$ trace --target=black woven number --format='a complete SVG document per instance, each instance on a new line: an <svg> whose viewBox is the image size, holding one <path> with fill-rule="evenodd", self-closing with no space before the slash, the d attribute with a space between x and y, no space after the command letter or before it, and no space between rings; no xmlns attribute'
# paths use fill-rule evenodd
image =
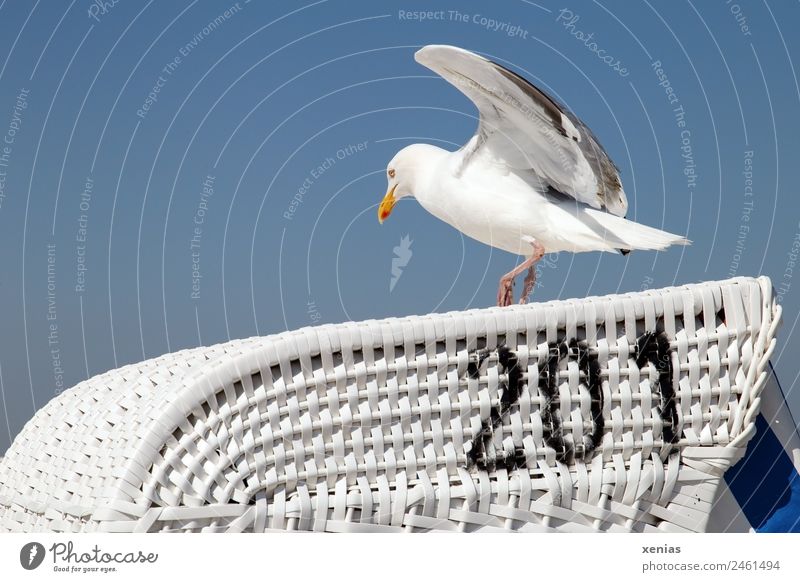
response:
<svg viewBox="0 0 800 582"><path fill-rule="evenodd" d="M545 365L539 374L539 389L544 399L541 409L545 444L555 450L558 461L568 461L574 457L583 458L594 450L601 441L604 427L603 404L599 365L596 354L589 350L587 342L573 340L569 343L562 341L548 344L548 357ZM525 384L516 354L502 345L497 351L501 374L505 374L506 381L501 384L502 392L500 406L491 408L490 418L483 422L479 434L474 437L468 452L468 466L475 466L483 470L491 470L499 468L513 469L525 466L526 459L523 448L516 447L513 455L491 454L494 429L501 424L503 418L518 401ZM564 438L558 398L558 373L560 362L565 358L576 358L585 377L591 400L592 432L588 440L573 446ZM480 378L480 367L492 352L488 350L478 350L467 368L471 378Z"/></svg>
<svg viewBox="0 0 800 582"><path fill-rule="evenodd" d="M588 443L583 443L583 450L579 450L580 445L576 445L575 456L582 458L586 457L598 447L602 440L604 427L602 382L600 375L600 368L596 352L591 352L586 341L577 342L573 338L571 349L577 350L577 357L580 369L586 379L591 401L592 427L592 432Z"/></svg>
<svg viewBox="0 0 800 582"><path fill-rule="evenodd" d="M663 422L663 442L674 444L679 440L678 427L678 418L673 383L672 350L669 344L669 339L663 331L659 333L653 332L645 332L637 341L636 363L641 370L648 362L654 365L658 374L657 387L660 397L659 415Z"/></svg>
<svg viewBox="0 0 800 582"><path fill-rule="evenodd" d="M587 341L578 341L574 338L568 343L563 341L549 345L548 357L546 367L539 375L539 390L545 400L541 410L545 443L555 450L557 460L567 462L574 458L583 459L590 455L601 442L604 428L602 383L596 351L590 350ZM592 432L588 438L579 443L572 444L564 438L562 421L558 396L558 370L563 359L577 360L591 398Z"/></svg>
<svg viewBox="0 0 800 582"><path fill-rule="evenodd" d="M586 459L601 445L605 424L603 413L604 401L600 368L596 349L590 349L587 342L573 340L548 343L548 357L538 376L538 386L543 402L540 410L544 431L544 443L554 450L559 461L568 462L574 459ZM478 350L472 353L468 371L470 378L479 379L482 365L493 352L497 354L501 376L506 378L501 383L502 392L499 407L492 407L489 419L483 421L479 434L474 437L467 455L468 466L484 470L521 468L525 466L526 458L523 448L516 448L512 456L504 453L493 454L493 434L509 411L518 401L525 387L525 382L515 353L504 345L496 350ZM666 333L645 332L637 341L635 349L636 365L641 369L649 363L655 366L658 373L657 389L660 396L659 414L663 422L663 441L672 444L678 441L678 418L673 383L672 349ZM591 400L592 432L582 442L574 444L564 437L558 390L559 370L564 359L577 361Z"/></svg>
<svg viewBox="0 0 800 582"><path fill-rule="evenodd" d="M539 374L539 391L544 399L541 409L545 443L556 451L557 460L566 460L571 454L571 449L564 439L561 419L557 377L560 361L566 357L569 352L567 344L563 341L555 344L548 344L548 356L545 367Z"/></svg>
<svg viewBox="0 0 800 582"><path fill-rule="evenodd" d="M505 374L507 380L501 385L502 393L499 407L492 407L489 420L483 421L479 434L474 437L467 455L468 459L468 466L475 466L482 470L491 470L499 468L513 469L525 466L525 458L524 451L520 448L516 448L513 455L498 455L490 454L494 429L501 424L503 418L518 401L524 387L524 379L515 353L504 345L496 350L501 374ZM476 360L469 363L468 372L471 378L479 378L481 365L491 353L489 350L478 350Z"/></svg>

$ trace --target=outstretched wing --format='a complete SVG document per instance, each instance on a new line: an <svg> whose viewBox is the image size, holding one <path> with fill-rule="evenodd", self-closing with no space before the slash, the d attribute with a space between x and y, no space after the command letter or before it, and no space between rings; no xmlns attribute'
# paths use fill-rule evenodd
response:
<svg viewBox="0 0 800 582"><path fill-rule="evenodd" d="M428 45L414 54L417 61L445 78L474 102L480 112L480 122L476 134L465 147L465 164L479 154L488 155L517 172L532 172L549 186L595 208L605 208L615 215L624 216L627 210L627 201L616 166L585 124L545 93L515 73L485 58L460 48L443 45Z"/></svg>

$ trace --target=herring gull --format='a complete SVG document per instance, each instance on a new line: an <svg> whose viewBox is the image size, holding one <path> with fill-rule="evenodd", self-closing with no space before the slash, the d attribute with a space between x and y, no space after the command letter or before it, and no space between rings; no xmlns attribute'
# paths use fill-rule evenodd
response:
<svg viewBox="0 0 800 582"><path fill-rule="evenodd" d="M514 277L527 270L520 303L525 303L536 282L536 264L546 253L600 251L626 254L632 250L661 250L675 244L689 244L686 238L624 219L628 205L617 167L585 124L546 93L507 68L462 48L429 44L415 54L416 61L433 70L470 98L480 111L477 133L461 148L453 152L428 144L412 144L399 151L387 166L388 190L377 211L381 223L389 216L398 200L412 195L427 211L473 239L526 258L500 279L497 302L501 307L512 304Z"/></svg>

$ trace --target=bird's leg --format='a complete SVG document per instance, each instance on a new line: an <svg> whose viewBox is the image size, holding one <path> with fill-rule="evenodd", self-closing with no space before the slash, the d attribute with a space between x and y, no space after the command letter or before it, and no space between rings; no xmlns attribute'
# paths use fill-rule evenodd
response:
<svg viewBox="0 0 800 582"><path fill-rule="evenodd" d="M497 300L497 304L499 307L503 307L513 304L513 285L516 274L512 271L500 278Z"/></svg>
<svg viewBox="0 0 800 582"><path fill-rule="evenodd" d="M524 280L524 288L519 300L519 304L526 304L530 295L534 288L536 279L536 273L535 266L531 266L528 268L528 272Z"/></svg>
<svg viewBox="0 0 800 582"><path fill-rule="evenodd" d="M533 252L531 256L501 278L500 280L497 300L498 306L507 306L513 304L513 286L515 277L527 269L529 272L525 280L525 290L523 297L526 301L535 283L535 265L544 255L544 247L539 243L534 240L531 244L533 247ZM522 303L526 302L521 300Z"/></svg>
<svg viewBox="0 0 800 582"><path fill-rule="evenodd" d="M534 290L536 279L536 268L538 261L545 255L545 248L539 243L535 241L532 244L534 251L532 255L527 262L531 262L528 268L528 273L525 278L523 292L518 303L523 304L527 303L529 297Z"/></svg>

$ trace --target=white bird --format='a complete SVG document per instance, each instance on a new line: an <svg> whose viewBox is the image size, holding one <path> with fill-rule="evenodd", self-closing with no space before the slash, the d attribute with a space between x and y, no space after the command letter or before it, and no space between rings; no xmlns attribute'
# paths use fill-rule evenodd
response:
<svg viewBox="0 0 800 582"><path fill-rule="evenodd" d="M500 306L512 304L514 277L528 269L520 304L526 302L536 283L536 264L546 253L598 251L623 252L637 249L660 250L674 244L690 244L686 238L626 220L627 201L616 166L585 124L545 93L515 73L472 52L452 46L432 45L419 49L414 58L443 77L471 99L481 114L476 134L454 153L429 144L414 144L401 149L387 166L388 190L377 211L382 224L400 198L412 196L428 211L473 239L527 258L500 279L497 301Z"/></svg>

